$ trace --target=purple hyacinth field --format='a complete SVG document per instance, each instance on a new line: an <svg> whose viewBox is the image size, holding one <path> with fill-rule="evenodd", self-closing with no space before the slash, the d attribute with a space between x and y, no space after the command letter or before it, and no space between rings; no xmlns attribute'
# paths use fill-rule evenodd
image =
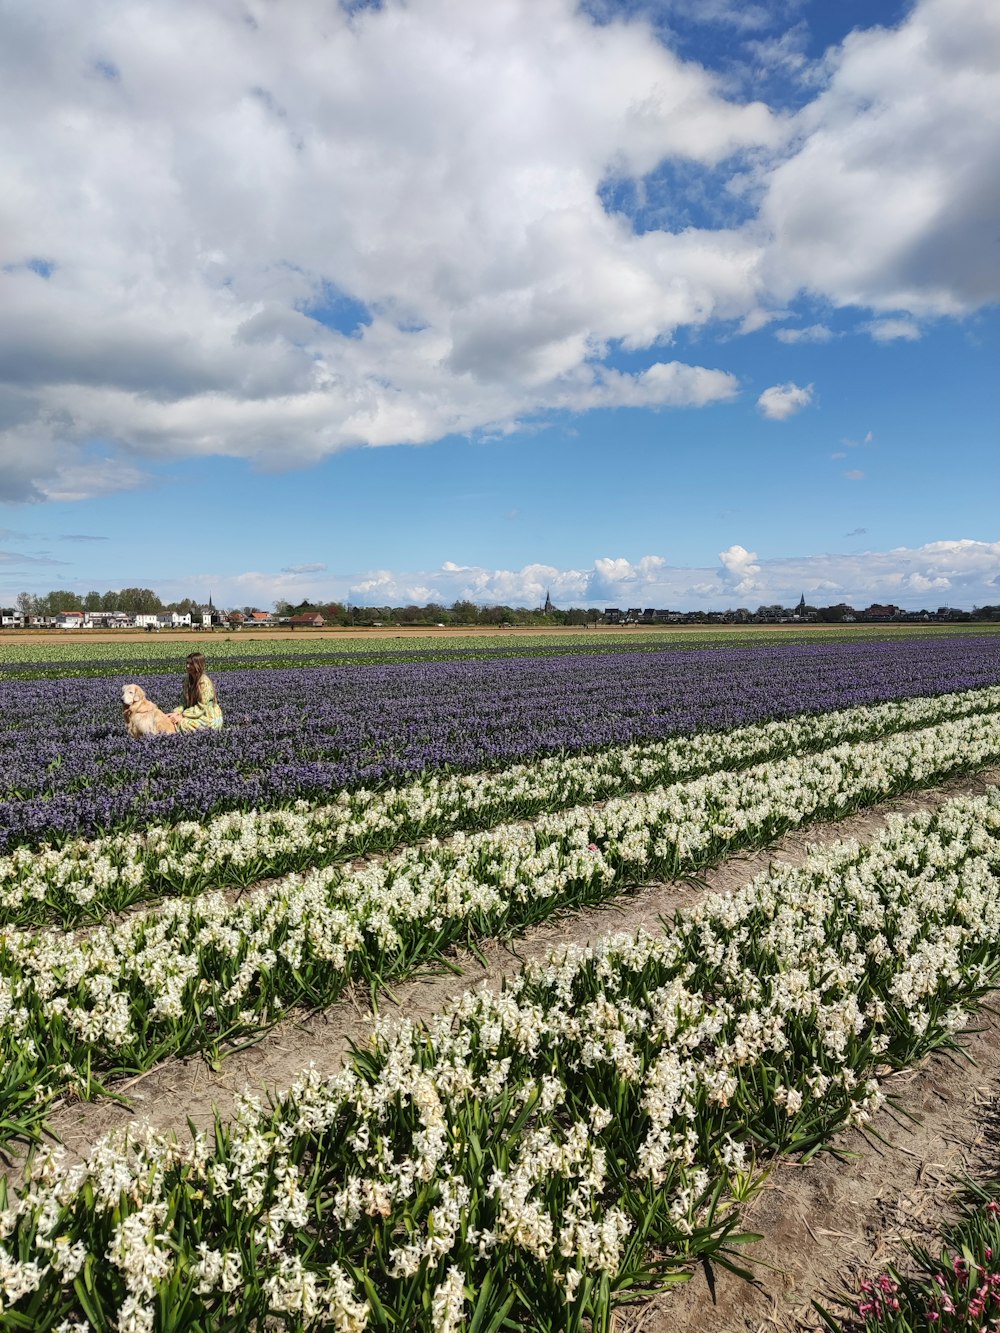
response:
<svg viewBox="0 0 1000 1333"><path fill-rule="evenodd" d="M340 788L383 783L432 769L480 770L546 753L572 752L890 700L975 688L1000 682L1000 639L987 635L936 639L767 645L674 652L639 653L349 667L230 671L217 677L226 725L221 732L135 741L127 735L121 720L120 690L125 678L18 681L0 685L3 722L0 732L0 837L3 848L115 828L201 816L213 810L267 806L335 794ZM178 695L176 675L138 677L150 696L169 709Z"/></svg>

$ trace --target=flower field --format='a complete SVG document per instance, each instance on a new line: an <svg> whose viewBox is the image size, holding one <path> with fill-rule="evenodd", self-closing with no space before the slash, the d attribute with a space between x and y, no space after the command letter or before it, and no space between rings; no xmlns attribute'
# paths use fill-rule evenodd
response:
<svg viewBox="0 0 1000 1333"><path fill-rule="evenodd" d="M119 724L116 676L8 681L2 719L4 851L0 859L0 1148L37 1141L26 1176L0 1198L0 1329L129 1330L610 1330L618 1304L687 1279L696 1260L743 1267L744 1212L779 1154L810 1159L844 1126L869 1124L882 1102L884 1077L958 1041L970 1013L1000 977L1000 789L949 797L933 811L891 816L880 834L813 849L801 865L778 862L734 892L703 895L651 932L614 933L519 968L491 989L470 989L427 1019L383 1021L334 1078L306 1070L292 1087L176 1135L141 1128L95 1144L81 1162L39 1137L54 1106L115 1095L119 1082L182 1055L218 1060L298 1010L329 1006L354 982L377 992L464 947L525 933L555 913L581 913L653 880L689 878L736 852L1000 764L1000 639L754 645L735 648L226 672L220 687L227 725L221 734L130 743ZM143 679L153 697L169 698L169 678Z"/></svg>
<svg viewBox="0 0 1000 1333"><path fill-rule="evenodd" d="M233 633L192 631L179 635L115 634L109 637L88 631L83 640L45 638L43 651L31 635L0 638L0 678L45 678L116 675L122 668L154 674L164 663L172 666L189 651L200 650L212 660L215 672L238 667L271 667L282 665L432 661L590 653L633 654L644 651L682 650L767 644L775 633L770 628L697 628L690 625L680 630L659 628L654 631L634 627L625 632L604 628L600 632L562 631L508 633L501 630L470 634L454 628L446 632L381 634L329 631L296 633L281 629ZM884 626L856 624L851 626L781 627L782 642L836 641L867 642L886 638ZM910 624L893 627L893 639L980 637L998 632L988 621L970 625Z"/></svg>
<svg viewBox="0 0 1000 1333"><path fill-rule="evenodd" d="M286 804L349 788L392 783L427 771L497 768L546 754L580 752L920 696L930 696L992 686L1000 679L1000 634L906 640L864 645L864 671L858 670L857 643L764 644L748 648L522 658L477 662L230 671L219 690L227 724L222 732L190 735L181 746L156 737L139 746L124 732L119 687L131 677L0 682L0 852L13 846L206 815L217 811ZM180 699L178 677L139 676L150 697L171 706Z"/></svg>

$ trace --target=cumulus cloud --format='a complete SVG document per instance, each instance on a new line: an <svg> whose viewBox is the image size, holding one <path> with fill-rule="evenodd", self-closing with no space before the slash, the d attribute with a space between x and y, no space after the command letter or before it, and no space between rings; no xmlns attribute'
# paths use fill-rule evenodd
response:
<svg viewBox="0 0 1000 1333"><path fill-rule="evenodd" d="M353 573L248 571L235 575L217 570L142 577L168 600L195 595L207 599L210 592L216 604L271 606L277 599L352 602L357 605L444 604L467 598L481 604L540 606L548 590L557 606L650 606L682 610L797 603L801 594L818 605L845 601L861 609L873 602L890 601L910 610L942 604L969 607L1000 602L1000 541L940 540L914 548L872 549L765 558L735 542L719 554L716 566L678 566L659 554L599 556L588 566L567 569L541 561L507 569L448 561L430 570L370 570ZM0 603L9 604L28 578L27 570L0 588ZM35 574L36 591L48 588ZM856 529L846 537L864 536L864 529Z"/></svg>
<svg viewBox="0 0 1000 1333"><path fill-rule="evenodd" d="M813 400L813 384L802 387L792 382L772 386L761 393L757 401L758 408L765 417L772 420L784 420L806 407Z"/></svg>
<svg viewBox="0 0 1000 1333"><path fill-rule="evenodd" d="M803 591L808 602L826 604L844 601L860 609L876 601L891 601L905 608L996 604L1000 599L1000 542L963 539L881 551L832 552L809 556L761 557L736 542L720 553L716 567L672 566L664 556L599 556L587 567L567 569L539 562L503 570L445 560L438 568L401 571L374 569L360 573L247 573L234 577L215 572L156 586L163 596L187 597L194 586L206 597L210 591L218 603L271 605L278 599L340 600L359 605L451 604L459 599L515 607L540 607L549 591L557 607L659 607L680 611L797 603ZM846 536L864 536L863 528Z"/></svg>
<svg viewBox="0 0 1000 1333"><path fill-rule="evenodd" d="M899 27L856 30L827 55L827 87L797 115L798 146L786 159L762 171L764 194L759 220L769 231L767 275L774 294L816 291L839 306L856 305L882 312L915 316L959 314L1000 298L1000 268L995 259L996 218L1000 212L1000 100L996 95L996 71L1000 62L1000 8L975 0L919 0Z"/></svg>
<svg viewBox="0 0 1000 1333"><path fill-rule="evenodd" d="M749 552L740 545L733 545L719 555L721 564L720 577L724 585L728 585L735 594L742 596L753 592L758 586L758 579L761 573L761 566L757 561L757 552Z"/></svg>
<svg viewBox="0 0 1000 1333"><path fill-rule="evenodd" d="M1000 578L1000 544L967 539L936 542L913 548L763 559L738 543L720 552L717 568L671 566L663 556L649 555L634 559L622 556L599 557L590 568L564 569L548 564L529 564L517 569L496 569L446 562L436 570L408 573L380 570L350 582L348 596L359 604L383 605L433 600L445 604L467 598L482 604L541 605L548 590L557 606L654 606L672 609L715 608L797 602L803 590L808 600L824 604L846 601L860 608L879 600L917 609L936 597L955 606L997 602L996 579Z"/></svg>
<svg viewBox="0 0 1000 1333"><path fill-rule="evenodd" d="M603 367L609 347L648 348L681 325L741 317L756 300L755 239L736 230L638 233L601 203L599 186L610 171L641 177L669 155L711 167L744 149L778 146L786 128L762 103L730 101L709 71L668 51L644 22L595 22L571 0L502 0L481 7L458 0L397 0L357 9L305 0L290 13L254 0L241 8L218 0L145 1L123 20L117 0L99 0L84 13L68 0L11 14L0 59L0 96L11 135L0 182L10 216L1 263L0 354L8 376L0 457L8 499L69 499L88 490L80 468L66 476L67 460L93 438L116 443L134 459L239 454L269 467L305 463L349 446L429 442L449 433L509 427L535 414L621 406L699 406L734 394L737 381L723 370L667 362L630 375ZM91 473L92 490L104 493L111 480Z"/></svg>
<svg viewBox="0 0 1000 1333"><path fill-rule="evenodd" d="M360 7L305 0L290 8L252 0L144 0L123 10L117 0L12 6L0 55L0 124L8 126L0 183L6 213L0 275L0 501L70 500L151 484L150 461L212 454L248 458L264 468L302 465L349 447L431 442L451 433L506 432L544 414L614 407L699 407L734 397L739 385L725 367L658 361L627 375L610 364L617 348L653 358L679 329L761 329L803 291L872 311L871 335L886 341L923 316L962 314L1000 296L993 235L1000 206L1000 105L995 95L1000 11L977 0L920 0L898 27L855 31L824 60L820 91L793 117L739 97L713 73L669 49L653 22L614 6L597 16L573 0L390 0ZM749 217L726 227L643 228L604 202L603 186L617 178L637 185L671 161L704 172L721 199L742 191ZM766 30L768 8L715 1L686 15ZM823 341L825 325L778 333L783 342ZM771 57L802 63L794 43ZM94 461L94 440L115 457Z"/></svg>
<svg viewBox="0 0 1000 1333"><path fill-rule="evenodd" d="M910 341L916 341L921 337L921 331L919 325L912 320L897 318L888 318L866 323L863 328L876 342L887 342L899 340Z"/></svg>
<svg viewBox="0 0 1000 1333"><path fill-rule="evenodd" d="M810 326L801 328L781 328L775 331L775 335L778 340L787 344L808 343L824 343L833 339L835 335L828 326L821 324L815 324Z"/></svg>

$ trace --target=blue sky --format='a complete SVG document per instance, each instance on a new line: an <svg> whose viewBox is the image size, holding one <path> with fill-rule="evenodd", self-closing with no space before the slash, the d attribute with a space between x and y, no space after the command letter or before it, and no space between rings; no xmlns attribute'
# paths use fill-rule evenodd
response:
<svg viewBox="0 0 1000 1333"><path fill-rule="evenodd" d="M20 127L0 155L0 194L7 214L0 265L0 603L26 591L141 586L238 605L330 598L373 604L455 599L572 605L754 606L775 601L893 601L908 607L1000 603L1000 535L996 515L1000 405L1000 14L971 0L919 0L918 4L575 0L389 0L370 6L223 0L72 3L46 0L4 15L2 125Z"/></svg>

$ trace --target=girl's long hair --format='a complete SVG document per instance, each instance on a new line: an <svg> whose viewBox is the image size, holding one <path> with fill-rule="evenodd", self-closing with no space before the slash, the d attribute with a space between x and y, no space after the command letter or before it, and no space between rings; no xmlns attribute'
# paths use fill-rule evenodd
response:
<svg viewBox="0 0 1000 1333"><path fill-rule="evenodd" d="M200 652L194 652L187 657L187 674L183 689L184 707L192 707L200 702L199 693L199 686L200 680L205 670L205 658Z"/></svg>

